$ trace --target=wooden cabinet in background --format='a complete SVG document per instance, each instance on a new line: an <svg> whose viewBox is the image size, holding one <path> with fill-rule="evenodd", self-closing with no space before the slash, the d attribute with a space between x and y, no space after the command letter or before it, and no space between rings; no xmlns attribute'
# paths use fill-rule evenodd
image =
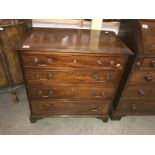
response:
<svg viewBox="0 0 155 155"><path fill-rule="evenodd" d="M6 90L7 90L12 94L14 102L18 102L18 98L17 98L15 90L19 85L23 83L23 79L17 51L15 50L15 46L18 41L26 34L31 27L31 20L27 20L7 19L1 19L0 22L0 92Z"/></svg>
<svg viewBox="0 0 155 155"><path fill-rule="evenodd" d="M155 113L155 21L147 20L125 20L121 22L120 27L119 34L118 34L121 39L135 54L135 55L132 59L127 71L126 76L125 74L124 79L128 79L124 82L124 86L118 93L114 101L113 112L111 118L114 119L119 119L122 117L120 116L129 115L154 115Z"/></svg>
<svg viewBox="0 0 155 155"><path fill-rule="evenodd" d="M96 117L102 119L103 121L107 121L109 117L109 112L111 108L113 100L117 91L121 79L129 57L132 53L116 36L113 32L106 31L102 31L71 29L61 29L33 28L29 34L16 46L19 53L24 76L31 112L30 119L32 123L39 119L46 117L55 117L59 116L64 117L74 116L76 117L80 116L85 117Z"/></svg>

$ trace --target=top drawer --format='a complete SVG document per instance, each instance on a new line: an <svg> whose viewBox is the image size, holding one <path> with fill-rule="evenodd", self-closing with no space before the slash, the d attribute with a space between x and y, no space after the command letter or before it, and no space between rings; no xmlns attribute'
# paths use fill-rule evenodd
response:
<svg viewBox="0 0 155 155"><path fill-rule="evenodd" d="M155 69L155 57L151 57L147 56L149 57L146 56L144 57L138 57L137 62L136 60L136 64L135 64L137 69Z"/></svg>
<svg viewBox="0 0 155 155"><path fill-rule="evenodd" d="M103 56L85 55L80 55L62 54L36 54L32 53L30 54L21 54L21 57L24 69L25 68L56 68L63 68L67 67L72 68L92 68L111 69L117 69L119 70L123 68L125 62L125 58L123 57L107 56Z"/></svg>

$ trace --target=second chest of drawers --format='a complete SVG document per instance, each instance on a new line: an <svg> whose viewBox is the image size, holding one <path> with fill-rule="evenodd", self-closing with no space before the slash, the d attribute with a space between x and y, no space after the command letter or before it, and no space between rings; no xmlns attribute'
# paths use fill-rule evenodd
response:
<svg viewBox="0 0 155 155"><path fill-rule="evenodd" d="M130 70L128 78L121 95L119 99L116 103L115 108L114 117L126 115L150 115L155 114L155 45L154 39L155 37L155 33L154 29L155 27L155 23L154 21L144 20L128 20L123 22L122 23L120 29L120 36L122 39L126 44L130 48L135 52L135 55L132 61Z"/></svg>

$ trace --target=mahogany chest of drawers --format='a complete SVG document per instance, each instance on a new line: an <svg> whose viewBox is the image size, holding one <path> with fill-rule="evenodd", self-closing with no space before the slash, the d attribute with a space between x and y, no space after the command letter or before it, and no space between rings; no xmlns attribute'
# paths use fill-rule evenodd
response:
<svg viewBox="0 0 155 155"><path fill-rule="evenodd" d="M122 117L120 116L127 115L150 115L155 114L155 21L145 20L126 20L121 23L119 34L119 35L122 40L135 54L128 68L130 69L126 72L130 73L125 75L128 77L126 82L125 82L123 91L115 98L114 106L114 110L113 114L112 119L118 119Z"/></svg>
<svg viewBox="0 0 155 155"><path fill-rule="evenodd" d="M70 29L57 29L33 28L29 33L17 46L17 49L19 53L24 76L31 113L30 118L31 122L34 122L38 119L46 117L58 117L56 116L66 117L70 116L95 117L100 118L104 121L108 120L110 108L111 108L113 99L116 93L125 68L129 57L132 53L116 36L113 32L101 31Z"/></svg>

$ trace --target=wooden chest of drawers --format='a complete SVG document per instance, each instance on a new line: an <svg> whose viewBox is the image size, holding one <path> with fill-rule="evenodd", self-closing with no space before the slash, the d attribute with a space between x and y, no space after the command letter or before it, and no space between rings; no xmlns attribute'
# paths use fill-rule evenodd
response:
<svg viewBox="0 0 155 155"><path fill-rule="evenodd" d="M120 37L126 44L135 54L135 58L132 59L131 67L130 69L128 78L123 91L119 98L115 99L115 103L114 106L115 110L113 114L113 119L116 118L121 118L122 115L140 115L145 114L150 115L155 114L155 38L155 21L145 20L134 21L132 20L128 20L121 23L119 35Z"/></svg>
<svg viewBox="0 0 155 155"><path fill-rule="evenodd" d="M30 105L31 112L30 119L32 123L41 118L59 116L63 117L74 116L82 116L86 117L88 116L100 118L105 121L107 121L114 96L116 94L121 77L129 57L132 53L123 43L118 40L114 33L110 32L85 30L69 29L45 29L35 28L28 34L26 38L17 45L17 49L19 53L27 90L27 93Z"/></svg>

